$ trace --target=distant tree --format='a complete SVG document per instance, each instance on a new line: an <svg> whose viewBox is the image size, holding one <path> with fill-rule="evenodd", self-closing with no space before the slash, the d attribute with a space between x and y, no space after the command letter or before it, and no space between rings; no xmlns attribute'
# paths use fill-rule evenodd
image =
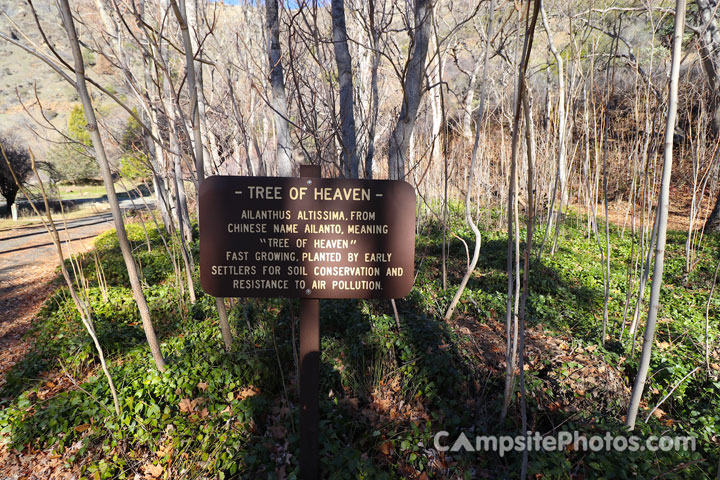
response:
<svg viewBox="0 0 720 480"><path fill-rule="evenodd" d="M84 116L84 110L82 105L75 105L72 110L68 119L68 132L73 139L87 146L91 146L91 139L90 134L87 129L87 123Z"/></svg>
<svg viewBox="0 0 720 480"><path fill-rule="evenodd" d="M52 149L49 154L51 161L57 169L62 179L74 183L79 183L99 177L99 169L96 161L91 152L92 144L90 135L84 115L84 108L80 105L76 105L71 112L68 121L67 133L68 141Z"/></svg>
<svg viewBox="0 0 720 480"><path fill-rule="evenodd" d="M11 134L3 133L0 136L0 143L11 168L19 182L25 182L31 173L31 163L29 153L21 144L17 137ZM16 198L19 187L16 183L5 159L0 154L0 193L6 200L6 214L10 215L12 205L15 203Z"/></svg>
<svg viewBox="0 0 720 480"><path fill-rule="evenodd" d="M139 122L130 116L127 124L121 138L121 143L122 155L120 159L120 174L124 177L132 179L147 179L152 177L152 171L149 166L148 148L142 127ZM137 109L133 109L136 113Z"/></svg>

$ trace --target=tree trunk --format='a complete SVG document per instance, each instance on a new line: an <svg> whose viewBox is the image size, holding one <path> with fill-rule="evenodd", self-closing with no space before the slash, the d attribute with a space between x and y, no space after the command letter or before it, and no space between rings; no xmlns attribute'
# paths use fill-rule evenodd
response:
<svg viewBox="0 0 720 480"><path fill-rule="evenodd" d="M193 46L190 35L187 20L187 12L184 0L180 0L180 7L176 4L175 0L170 1L181 28L185 52L186 66L189 94L191 100L192 122L197 180L197 189L198 193L204 178L204 153L202 140L200 110L202 92L199 89L201 84L197 82L196 66L194 61ZM231 350L232 341L225 304L222 298L216 298L216 307L218 312L222 339L226 350ZM189 281L192 295L194 295L194 287L190 278ZM180 167L178 158L176 162L176 175ZM198 216L199 214L199 200L198 202ZM177 179L182 183L182 178Z"/></svg>
<svg viewBox="0 0 720 480"><path fill-rule="evenodd" d="M174 161L174 187L177 207L176 210L179 233L179 237L183 260L185 265L189 297L192 304L195 304L196 300L195 290L192 276L194 269L194 264L192 255L186 245L192 241L184 238L183 232L191 230L189 224L189 218L186 205L185 191L180 162L180 157L176 155Z"/></svg>
<svg viewBox="0 0 720 480"><path fill-rule="evenodd" d="M13 190L11 189L5 193L6 205L6 215L11 218L12 212L12 207L15 203L17 194L17 190Z"/></svg>
<svg viewBox="0 0 720 480"><path fill-rule="evenodd" d="M538 258L540 258L544 247L545 241L555 218L556 228L558 228L563 207L568 202L566 146L566 127L564 62L562 57L555 46L553 36L548 23L544 6L542 6L540 11L544 29L548 38L548 46L555 59L558 71L558 148L556 178L554 186L545 230L542 242L539 249ZM558 188L560 191L560 200L556 215L553 215Z"/></svg>
<svg viewBox="0 0 720 480"><path fill-rule="evenodd" d="M159 102L157 98L151 101L148 95L150 123L152 136L146 134L145 137L148 148L155 192L156 205L160 211L162 220L165 228L168 233L172 233L174 229L174 225L170 213L170 203L168 199L168 190L165 183L166 168L165 153L160 144L155 141L155 139L161 139L157 113L155 106ZM152 91L152 74L150 66L152 59L147 56L143 60L145 89L148 93Z"/></svg>
<svg viewBox="0 0 720 480"><path fill-rule="evenodd" d="M698 38L703 66L708 78L711 95L709 106L711 113L711 127L715 135L720 134L720 9L719 0L697 0L697 27L702 30L696 32ZM720 190L713 209L704 226L705 232L720 232Z"/></svg>
<svg viewBox="0 0 720 480"><path fill-rule="evenodd" d="M266 0L266 26L268 33L268 52L270 79L272 91L272 104L274 111L277 145L277 176L292 177L292 150L289 129L287 101L285 91L279 35L278 0Z"/></svg>
<svg viewBox="0 0 720 480"><path fill-rule="evenodd" d="M203 38L199 28L202 24L203 13L201 5L205 0L192 0L192 6L186 9L187 21L190 32L195 31L195 35L190 35L192 50L197 55L197 59L194 63L194 67L196 75L197 103L201 131L205 131L205 141L201 145L205 154L203 163L208 162L211 174L216 174L220 161L217 144L215 137L208 126L208 120L204 86L204 75L202 58L203 56L203 49L198 46L197 38ZM213 83L210 81L210 88L212 92Z"/></svg>
<svg viewBox="0 0 720 480"><path fill-rule="evenodd" d="M71 11L67 0L60 0L59 4L62 19L68 38L73 57L76 80L75 86L83 106L87 125L106 190L121 250L128 273L134 298L139 309L145 334L157 368L161 371L165 371L165 364L151 319L148 305L141 286L137 269L125 229L122 215L114 188L111 171L102 140L99 132L91 98L87 89L84 65L82 55Z"/></svg>
<svg viewBox="0 0 720 480"><path fill-rule="evenodd" d="M435 165L440 165L444 159L443 143L444 125L443 91L442 76L442 59L437 32L437 28L433 24L433 32L431 45L432 49L430 56L434 58L427 67L428 73L427 77L430 84L432 86L428 92L432 115L432 128L431 132L432 144L432 160ZM447 163L445 163L443 168L447 170Z"/></svg>
<svg viewBox="0 0 720 480"><path fill-rule="evenodd" d="M174 181L175 193L175 206L179 232L183 237L183 241L189 244L192 242L192 232L182 171L181 164L182 147L179 139L177 135L177 128L175 105L172 101L167 101L165 106L166 110L167 119L170 131L170 145L171 151L176 152L173 156L173 164L172 169ZM169 84L169 80L165 75L164 82L165 91L169 92L172 87ZM169 98L169 93L166 93L166 98Z"/></svg>
<svg viewBox="0 0 720 480"><path fill-rule="evenodd" d="M475 91L477 79L480 72L480 68L483 64L481 62L477 62L470 77L467 91L463 103L464 107L462 128L463 130L463 135L469 142L473 137L472 131L473 115L473 105L475 98ZM482 120L478 115L478 123Z"/></svg>
<svg viewBox="0 0 720 480"><path fill-rule="evenodd" d="M333 38L334 49L339 81L340 120L342 155L342 165L344 178L359 178L359 161L357 153L357 148L353 102L352 60L349 51L346 26L344 0L332 0L331 7Z"/></svg>
<svg viewBox="0 0 720 480"><path fill-rule="evenodd" d="M375 136L378 118L379 110L378 71L380 61L379 28L376 24L376 12L374 0L368 0L369 36L372 50L370 53L371 57L370 64L370 73L369 77L370 85L370 105L368 109L368 141L367 152L365 158L364 172L365 178L369 179L373 177L373 164L375 149Z"/></svg>
<svg viewBox="0 0 720 480"><path fill-rule="evenodd" d="M525 368L524 357L526 330L526 305L529 292L530 260L534 230L534 220L535 148L534 129L531 106L525 94L522 99L526 122L527 182L527 204L526 237L523 265L523 284L519 315L519 354L518 363L521 400L521 431L526 433L527 423L527 407L525 377ZM525 448L521 469L521 479L526 478L528 462L528 452ZM541 0L536 0L535 13L537 17L537 7L541 5Z"/></svg>
<svg viewBox="0 0 720 480"><path fill-rule="evenodd" d="M433 7L432 0L414 0L414 29L412 34L409 57L403 79L403 99L400 114L390 139L388 159L388 171L390 179L404 179L406 172L406 166L412 133L416 122L417 112L423 92L423 83Z"/></svg>
<svg viewBox="0 0 720 480"><path fill-rule="evenodd" d="M698 23L697 27L702 30L696 32L699 41L702 63L709 80L711 95L711 125L715 134L720 133L720 4L719 0L696 0Z"/></svg>
<svg viewBox="0 0 720 480"><path fill-rule="evenodd" d="M525 80L541 0L536 0L531 19L529 9L531 4L527 3L525 37L518 72L517 91L515 99L511 145L511 158L508 201L508 241L507 254L508 292L506 304L506 329L507 335L505 384L503 405L500 419L502 424L505 420L514 386L515 353L520 358L521 400L521 414L522 422L521 433L525 435L527 422L523 363L524 347L524 304L527 294L528 282L529 258L532 239L532 223L528 224L526 250L524 260L524 287L522 312L518 312L519 278L520 273L519 262L519 215L517 209L517 165L521 114L525 92ZM510 344L510 325L511 315L514 320L515 339L520 334L520 343L516 350L516 343ZM532 190L532 177L534 170L533 165L528 165L528 188ZM524 450L521 477L525 478L527 462L527 450ZM529 146L532 132L528 132L528 160L532 158L533 152ZM530 223L532 219L532 200L528 204L528 215ZM513 265L513 243L516 251L515 265ZM515 224L515 241L513 242L513 217ZM511 305L514 299L514 310ZM527 195L533 195L530 190ZM517 324L521 318L522 324Z"/></svg>
<svg viewBox="0 0 720 480"><path fill-rule="evenodd" d="M704 227L704 231L708 233L715 232L715 233L720 232L720 189L719 189L715 204L710 216L708 218Z"/></svg>
<svg viewBox="0 0 720 480"><path fill-rule="evenodd" d="M681 56L681 49L685 20L685 0L676 0L675 24L672 53L671 79L665 137L663 170L657 216L657 239L655 255L655 261L648 312L642 351L640 362L631 397L626 418L626 425L631 431L634 427L650 364L659 304L660 291L662 282L669 204L669 193L673 156L673 141L676 118L678 91L678 84Z"/></svg>
<svg viewBox="0 0 720 480"><path fill-rule="evenodd" d="M385 4L377 6L375 0L360 3L361 7L358 12L365 20L358 23L364 28L356 35L359 39L358 43L362 45L360 53L358 91L357 96L363 107L360 111L366 115L361 121L365 128L358 131L358 135L363 135L357 139L361 145L357 148L363 152L363 174L365 178L373 178L373 166L375 151L375 137L377 126L379 109L378 70L384 45L380 43L380 37L386 17Z"/></svg>
<svg viewBox="0 0 720 480"><path fill-rule="evenodd" d="M204 176L204 165L202 149L202 141L201 132L199 127L200 121L200 115L198 107L197 75L194 66L194 54L187 19L187 15L185 7L185 0L180 0L179 7L176 0L171 0L171 6L173 10L180 27L185 54L187 83L188 91L192 108L192 115L191 120L192 124L195 167L197 174L199 190L199 183Z"/></svg>
<svg viewBox="0 0 720 480"><path fill-rule="evenodd" d="M471 195L478 154L481 126L482 122L479 120L475 131L474 142L471 157L471 162L468 177L465 201L465 209L466 221L475 235L475 244L471 261L451 302L444 316L444 321L449 321L457 305L478 262L481 244L481 235L479 230L473 219L470 207ZM487 75L487 67L489 62L490 40L492 36L495 2L495 0L491 0L488 7L489 13L487 35L487 39L485 47L482 75L482 89L478 111L478 118L482 119L486 97Z"/></svg>

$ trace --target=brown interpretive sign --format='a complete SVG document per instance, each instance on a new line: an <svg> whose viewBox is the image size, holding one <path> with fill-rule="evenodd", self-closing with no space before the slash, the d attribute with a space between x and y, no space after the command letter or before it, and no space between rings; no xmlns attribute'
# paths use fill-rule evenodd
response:
<svg viewBox="0 0 720 480"><path fill-rule="evenodd" d="M200 189L200 251L201 283L205 292L217 297L368 298L401 298L410 292L414 276L415 197L414 189L404 181L311 178L216 176L204 179Z"/></svg>

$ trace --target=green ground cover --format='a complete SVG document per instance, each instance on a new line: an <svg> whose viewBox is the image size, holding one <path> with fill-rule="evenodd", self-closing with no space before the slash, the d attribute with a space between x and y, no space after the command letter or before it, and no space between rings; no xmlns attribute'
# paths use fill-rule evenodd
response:
<svg viewBox="0 0 720 480"><path fill-rule="evenodd" d="M166 250L160 232L148 225L150 252L141 226L128 225L168 369L164 374L155 371L126 278L123 261L113 231L99 237L96 255L82 257L96 328L120 396L123 414L115 416L107 382L99 370L96 355L65 288L60 288L46 303L36 321L34 348L12 369L0 393L0 439L18 450L51 447L60 454L81 442L67 461L82 463L86 478L132 478L150 464L159 467L159 478L295 478L297 474L298 428L296 351L299 303L284 299L238 299L229 309L235 344L231 352L223 351L213 298L202 295L191 305L172 271L177 249ZM437 452L432 438L439 430L470 435L518 435L521 427L517 394L504 423L498 423L503 399L506 234L493 228L484 228L480 261L451 323L441 319L466 266L465 248L456 238L450 242L448 289L443 291L440 280L441 229L430 223L422 225L416 247L416 283L409 296L399 301L399 330L388 301L322 300L321 305L322 350L320 400L321 467L327 478L513 478L520 474L521 453ZM587 435L623 434L623 418L638 363L639 347L631 356L628 338L599 347L604 289L597 242L576 217L566 219L555 254L544 253L542 263L531 269L531 291L528 298L528 347L527 352L528 426L543 434L577 430ZM644 438L654 435L691 435L697 439L697 451L646 452L529 452L530 474L553 478L714 478L720 451L720 381L702 369L680 385L646 424L640 421L634 433ZM705 308L720 247L719 237L706 237L693 272L684 275L684 233L670 232L657 336L641 419L689 372L704 363ZM631 249L631 234L612 228L609 331L617 340L625 306L627 262ZM77 379L78 386L44 398L45 372L60 370ZM712 360L717 368L720 294L710 302ZM452 230L471 243L471 232L456 218Z"/></svg>

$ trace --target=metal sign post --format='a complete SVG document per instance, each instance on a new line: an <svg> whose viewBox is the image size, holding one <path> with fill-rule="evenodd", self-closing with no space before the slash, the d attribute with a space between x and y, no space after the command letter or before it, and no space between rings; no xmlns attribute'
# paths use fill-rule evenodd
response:
<svg viewBox="0 0 720 480"><path fill-rule="evenodd" d="M319 298L400 298L408 294L414 281L415 192L407 182L384 180L334 179L321 178L320 166L300 166L300 178L216 176L206 178L200 186L200 272L203 291L217 297L273 297L300 298L300 477L304 480L319 479L318 404L320 351L319 316Z"/></svg>
<svg viewBox="0 0 720 480"><path fill-rule="evenodd" d="M305 480L319 479L319 401L318 396L319 384L320 346L319 317L320 299L300 298L300 453L299 459L300 473L300 479ZM321 177L321 167L313 165L302 165L300 169L300 177L317 178Z"/></svg>

